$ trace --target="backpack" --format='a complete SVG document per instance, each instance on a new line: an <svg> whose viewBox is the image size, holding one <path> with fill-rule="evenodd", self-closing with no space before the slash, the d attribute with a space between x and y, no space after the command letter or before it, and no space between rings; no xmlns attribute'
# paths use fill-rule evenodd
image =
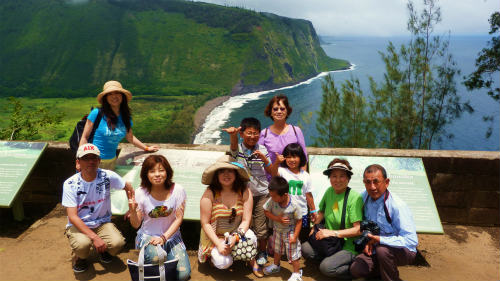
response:
<svg viewBox="0 0 500 281"><path fill-rule="evenodd" d="M69 144L72 151L75 153L77 152L84 128L87 120L88 114L87 114L82 117L82 119L77 122L73 132L69 140ZM102 118L102 112L100 108L98 110L98 114L95 121L91 132L88 138L88 143L92 143L95 132L99 125ZM92 112L93 108L91 108Z"/></svg>

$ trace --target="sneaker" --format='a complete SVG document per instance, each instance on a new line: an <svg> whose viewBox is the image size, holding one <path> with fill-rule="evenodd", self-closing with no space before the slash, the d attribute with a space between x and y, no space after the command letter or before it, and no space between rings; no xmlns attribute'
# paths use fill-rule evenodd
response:
<svg viewBox="0 0 500 281"><path fill-rule="evenodd" d="M109 253L105 251L106 252L100 253L100 261L103 263L107 264L112 262L112 258L113 258Z"/></svg>
<svg viewBox="0 0 500 281"><path fill-rule="evenodd" d="M269 275L271 274L278 273L280 270L280 266L278 266L274 264L270 265L264 268L263 271L265 275Z"/></svg>
<svg viewBox="0 0 500 281"><path fill-rule="evenodd" d="M295 273L295 272L291 274L290 279L289 277L288 281L302 281L302 271L301 269L299 273Z"/></svg>
<svg viewBox="0 0 500 281"><path fill-rule="evenodd" d="M76 260L73 266L73 271L76 273L80 273L86 271L88 269L88 265L86 259L84 259L76 258Z"/></svg>
<svg viewBox="0 0 500 281"><path fill-rule="evenodd" d="M266 264L268 260L267 258L267 254L264 252L259 252L256 258L256 261L258 265L262 266Z"/></svg>

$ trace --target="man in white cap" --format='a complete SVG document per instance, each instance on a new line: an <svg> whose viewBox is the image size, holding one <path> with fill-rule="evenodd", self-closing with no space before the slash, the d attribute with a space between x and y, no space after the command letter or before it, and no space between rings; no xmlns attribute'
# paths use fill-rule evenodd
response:
<svg viewBox="0 0 500 281"><path fill-rule="evenodd" d="M124 189L129 197L135 193L130 183L126 182L115 172L98 168L100 161L100 151L94 144L84 144L79 147L76 156L76 165L80 167L80 172L72 176L65 181L63 187L62 205L66 208L68 219L65 235L67 236L74 255L74 263L73 268L74 272L83 272L89 267L86 260L89 256L93 246L100 255L100 261L104 263L110 263L113 256L117 255L126 242L121 233L111 221L111 212L110 189Z"/></svg>

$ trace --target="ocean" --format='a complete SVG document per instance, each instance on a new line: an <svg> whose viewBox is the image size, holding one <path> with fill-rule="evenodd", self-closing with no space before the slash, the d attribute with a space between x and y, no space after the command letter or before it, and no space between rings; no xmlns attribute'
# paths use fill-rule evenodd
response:
<svg viewBox="0 0 500 281"><path fill-rule="evenodd" d="M321 84L325 75L331 75L338 86L344 81L354 77L359 79L364 95L370 95L368 76L372 76L377 82L383 78L385 67L378 52L385 51L389 41L393 42L396 47L407 43L408 37L322 37L323 48L330 57L345 59L353 64L350 70L318 74L318 76L296 85L274 90L247 94L231 98L223 104L212 111L206 119L199 134L194 138L194 143L229 144L229 136L220 129L229 126L238 126L242 118L250 116L258 118L262 124L262 128L269 126L272 122L270 118L265 117L263 111L269 100L274 94L281 93L288 96L290 104L293 108L293 113L288 119L288 123L297 125L302 118L301 114L313 113L311 124L302 127L308 146L313 143L313 138L318 134L315 126L316 112L320 107L322 96ZM457 91L463 101L469 100L475 112L471 114L463 113L461 117L447 127L447 133L455 136L442 142L432 144L432 149L453 150L500 151L500 105L486 94L486 90L482 89L469 92L462 84L463 76L469 74L475 70L475 60L479 52L485 47L491 36L451 36L450 41L450 50L454 57L461 74L457 78ZM482 120L485 115L495 116L493 123L487 123ZM493 132L490 138L484 137L489 125L493 127ZM495 88L500 84L500 75L495 75Z"/></svg>

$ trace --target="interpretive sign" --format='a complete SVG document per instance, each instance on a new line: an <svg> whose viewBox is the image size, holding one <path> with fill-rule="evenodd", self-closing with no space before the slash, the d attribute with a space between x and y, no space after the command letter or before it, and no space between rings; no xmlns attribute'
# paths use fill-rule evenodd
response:
<svg viewBox="0 0 500 281"><path fill-rule="evenodd" d="M18 195L26 179L42 153L46 147L46 143L40 142L24 142L0 141L0 207L12 207L13 203ZM16 219L22 219L22 212L19 217L16 218L16 214L14 214ZM22 209L17 211L23 212Z"/></svg>
<svg viewBox="0 0 500 281"><path fill-rule="evenodd" d="M174 172L173 181L181 185L185 188L187 195L187 199L184 217L187 220L199 220L200 202L201 197L206 188L206 185L201 184L201 177L204 170L224 154L224 152L192 150L162 149L154 153L165 156L169 162ZM118 159L116 171L132 184L135 189L140 188L140 172L144 159L151 154L142 152L130 152L122 150ZM128 202L124 191L115 191L111 193L112 205L112 214L124 214L128 209Z"/></svg>
<svg viewBox="0 0 500 281"><path fill-rule="evenodd" d="M390 183L388 188L392 193L396 194L407 203L413 214L416 226L417 232L422 233L443 233L443 229L441 223L427 177L421 158L378 157L350 156L309 155L310 174L312 178L313 186L313 196L317 206L320 202L326 189L331 186L327 177L322 173L327 167L330 161L337 157L347 159L350 163L353 169L353 175L349 183L349 187L361 193L365 188L362 181L364 169L371 164L380 164L386 169Z"/></svg>

